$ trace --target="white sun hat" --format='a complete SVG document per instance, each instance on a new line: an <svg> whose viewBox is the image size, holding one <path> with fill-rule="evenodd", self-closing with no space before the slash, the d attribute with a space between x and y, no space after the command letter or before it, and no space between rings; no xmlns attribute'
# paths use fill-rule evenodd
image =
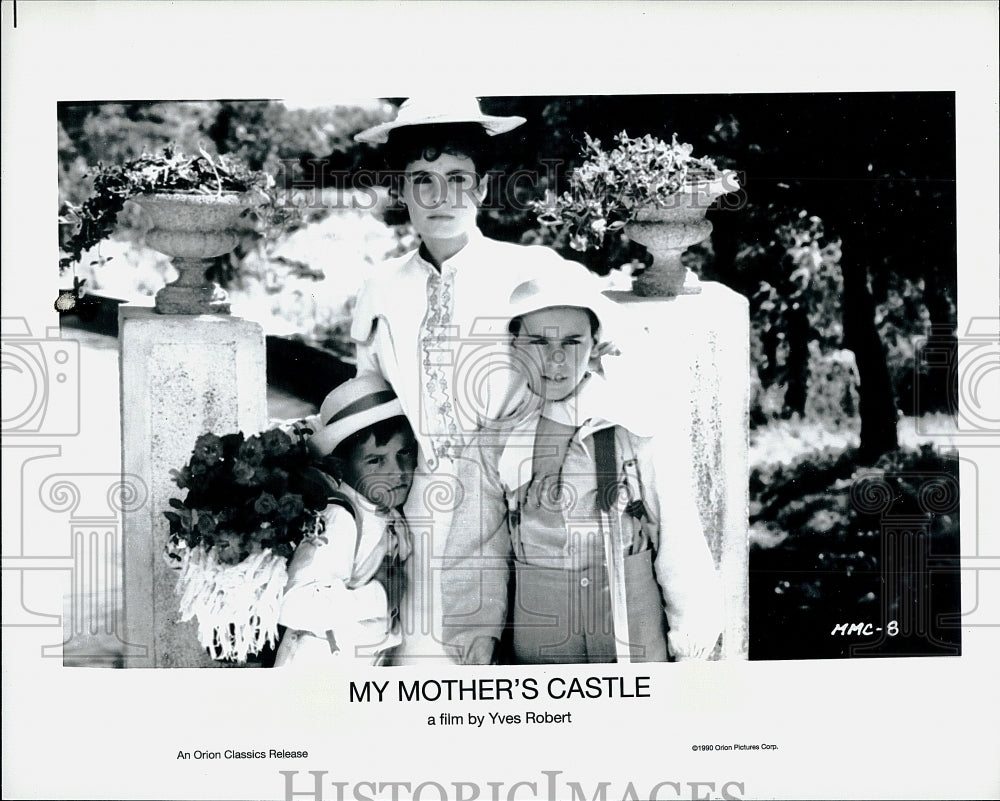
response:
<svg viewBox="0 0 1000 801"><path fill-rule="evenodd" d="M406 99L399 108L396 117L393 121L374 126L355 135L355 141L371 144L383 144L387 142L389 133L397 128L422 125L464 123L473 123L481 125L489 137L510 131L526 122L526 118L519 116L492 116L483 114L477 98L435 98L417 97Z"/></svg>
<svg viewBox="0 0 1000 801"><path fill-rule="evenodd" d="M510 294L507 315L512 319L548 307L576 307L588 309L594 313L600 324L597 334L598 341L616 340L623 327L623 310L602 293L603 284L597 276L580 267L568 265L554 269L517 285Z"/></svg>
<svg viewBox="0 0 1000 801"><path fill-rule="evenodd" d="M320 411L320 428L309 439L310 446L321 455L328 455L346 439L355 433L382 421L405 414L393 389L379 375L367 374L342 383L330 392L323 401Z"/></svg>

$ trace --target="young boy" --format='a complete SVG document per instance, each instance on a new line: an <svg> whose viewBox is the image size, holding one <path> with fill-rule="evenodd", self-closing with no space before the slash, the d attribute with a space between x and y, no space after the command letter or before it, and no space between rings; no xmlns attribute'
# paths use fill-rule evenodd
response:
<svg viewBox="0 0 1000 801"><path fill-rule="evenodd" d="M416 462L416 442L395 393L382 379L369 374L340 385L327 396L320 409L320 426L310 439L310 446L319 456L332 456L333 472L340 475L339 483L331 480L330 502L323 513L324 529L318 536L305 539L297 548L290 564L279 623L287 627L276 654L275 666L297 663L321 663L332 658L357 658L372 664L383 664L400 641L399 604L403 589L402 564L411 552L410 533L401 509L410 491Z"/></svg>
<svg viewBox="0 0 1000 801"><path fill-rule="evenodd" d="M714 561L704 536L689 481L683 481L683 448L638 435L623 424L629 415L622 397L629 388L611 386L596 370L595 355L601 351L602 325L618 313L614 304L576 278L548 276L520 284L511 294L510 348L527 387L521 412L508 420L494 422L465 453L459 475L467 497L454 517L446 548L447 563L442 578L445 638L455 659L464 664L659 661L710 656L721 631L721 596Z"/></svg>

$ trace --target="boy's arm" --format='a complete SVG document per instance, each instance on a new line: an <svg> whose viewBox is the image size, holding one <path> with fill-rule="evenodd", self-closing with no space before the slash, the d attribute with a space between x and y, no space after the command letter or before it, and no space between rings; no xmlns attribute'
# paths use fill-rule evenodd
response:
<svg viewBox="0 0 1000 801"><path fill-rule="evenodd" d="M454 658L464 664L487 664L492 660L494 648L499 641L507 613L508 560L511 550L505 494L496 469L496 454L474 443L458 463L458 478L465 497L454 514L445 549L445 568L442 574L443 627L445 640Z"/></svg>
<svg viewBox="0 0 1000 801"><path fill-rule="evenodd" d="M357 525L351 513L341 506L331 504L322 512L327 526L319 541L304 540L297 548L288 566L288 576L279 621L283 625L322 636L326 631L333 630L343 648L350 638L349 631L361 621L387 618L387 598L385 589L375 580L354 589L349 588L357 538Z"/></svg>
<svg viewBox="0 0 1000 801"><path fill-rule="evenodd" d="M658 544L654 564L657 581L660 586L670 630L668 637L671 652L677 660L709 658L723 629L723 596L719 575L705 536L694 493L690 470L691 460L684 457L685 449L679 442L668 447L659 447L655 438L637 439L637 454L642 470L647 504L652 517L659 522Z"/></svg>

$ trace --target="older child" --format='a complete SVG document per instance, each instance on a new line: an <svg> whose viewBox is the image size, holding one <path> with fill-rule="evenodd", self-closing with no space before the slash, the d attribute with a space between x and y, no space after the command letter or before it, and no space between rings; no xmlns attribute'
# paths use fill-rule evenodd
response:
<svg viewBox="0 0 1000 801"><path fill-rule="evenodd" d="M402 564L411 551L409 527L400 509L410 492L416 460L416 442L395 393L380 377L368 375L344 383L331 391L320 408L320 429L310 438L310 447L320 456L332 456L333 472L342 476L338 484L331 481L329 503L322 515L326 525L319 536L302 541L292 558L279 622L287 628L278 647L275 665L322 662L334 658L357 658L380 665L400 641L399 604L403 588Z"/></svg>
<svg viewBox="0 0 1000 801"><path fill-rule="evenodd" d="M414 623L404 634L398 661L414 664L448 660L440 641L440 587L428 566L442 557L452 509L448 504L424 502L427 498L462 497L460 492L443 489L453 487L457 471L455 458L475 432L479 417L504 410L507 370L484 369L484 359L464 357L468 346L477 346L503 332L506 299L518 283L566 265L585 276L584 267L564 260L550 248L506 243L484 236L476 223L493 179L487 176L499 141L526 121L524 117L484 115L475 97L411 97L400 106L395 119L357 134L356 140L379 145L390 173L396 177L397 212L408 218L421 244L414 251L375 266L358 296L350 334L357 344L358 374L375 373L386 379L395 389L418 440L420 457L415 486L405 509L415 528L414 557L406 564L410 574L404 606Z"/></svg>
<svg viewBox="0 0 1000 801"><path fill-rule="evenodd" d="M442 578L445 636L455 659L466 664L487 664L501 659L498 647L507 624L512 634L510 661L518 663L575 663L699 658L710 655L721 631L721 596L715 565L703 533L689 482L672 475L671 460L686 461L682 447L672 454L656 453L678 445L641 437L623 424L627 414L621 397L629 388L614 386L595 371L594 355L601 343L602 325L618 312L612 303L575 276L546 276L520 284L511 294L510 347L527 389L522 413L486 429L467 451L459 474L467 497L455 516L446 546L447 566ZM508 596L512 571L514 588Z"/></svg>

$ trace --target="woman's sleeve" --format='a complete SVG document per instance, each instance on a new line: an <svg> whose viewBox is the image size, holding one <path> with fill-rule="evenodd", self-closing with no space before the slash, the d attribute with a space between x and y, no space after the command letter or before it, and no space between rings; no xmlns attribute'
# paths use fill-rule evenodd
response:
<svg viewBox="0 0 1000 801"><path fill-rule="evenodd" d="M707 658L713 651L723 627L723 599L720 578L704 532L694 493L690 470L691 460L686 458L681 436L677 442L657 443L655 438L636 438L638 459L642 470L647 504L652 517L659 522L658 544L654 564L657 580L660 587L669 626L668 638L672 654L677 658Z"/></svg>
<svg viewBox="0 0 1000 801"><path fill-rule="evenodd" d="M458 476L464 495L463 501L454 514L445 549L445 568L442 575L443 625L446 644L459 662L467 663L477 638L500 639L507 612L508 561L511 550L505 494L496 469L497 449L473 444L458 464ZM491 649L477 649L477 653L489 653Z"/></svg>
<svg viewBox="0 0 1000 801"><path fill-rule="evenodd" d="M378 358L377 349L374 343L376 334L372 334L370 339L364 342L356 342L356 361L357 371L356 375L360 376L366 374L370 374L383 375ZM377 325L377 321L373 321L373 325Z"/></svg>
<svg viewBox="0 0 1000 801"><path fill-rule="evenodd" d="M339 640L361 621L387 618L387 599L385 590L379 582L371 581L354 589L349 588L357 541L357 526L352 514L342 506L330 504L322 513L326 523L324 534L316 540L304 540L297 548L288 567L288 575L279 622L290 628L307 631L321 636L332 629Z"/></svg>
<svg viewBox="0 0 1000 801"><path fill-rule="evenodd" d="M352 316L350 335L356 346L357 375L370 374L383 375L378 359L376 342L378 335L378 320L373 284L369 281L364 284L358 293Z"/></svg>

